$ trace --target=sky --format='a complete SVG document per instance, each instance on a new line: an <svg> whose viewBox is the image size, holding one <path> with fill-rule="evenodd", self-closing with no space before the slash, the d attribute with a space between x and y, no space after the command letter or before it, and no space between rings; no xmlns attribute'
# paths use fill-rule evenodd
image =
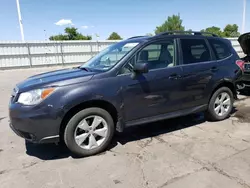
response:
<svg viewBox="0 0 250 188"><path fill-rule="evenodd" d="M114 30L124 38L140 35L144 35L147 33L153 33L156 27L160 25L166 20L168 16L179 13L186 29L199 30L212 26L217 26L223 29L226 24L235 24L239 25L239 31L241 31L242 20L243 0L122 0L34 0L20 0L20 4L24 30L25 40L48 40L49 36L61 33L63 33L65 27L70 26L77 27L79 31L85 35L99 35L99 40L105 40ZM0 0L0 18L1 22L0 35L0 40L21 40L16 4L16 0ZM245 31L250 31L250 0L248 0L247 6L246 25Z"/></svg>

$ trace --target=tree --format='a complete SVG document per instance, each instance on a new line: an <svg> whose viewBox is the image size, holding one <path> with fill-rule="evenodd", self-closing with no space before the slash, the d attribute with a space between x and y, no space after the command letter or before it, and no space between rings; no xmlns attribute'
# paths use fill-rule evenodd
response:
<svg viewBox="0 0 250 188"><path fill-rule="evenodd" d="M146 33L146 36L153 36L153 34L151 33Z"/></svg>
<svg viewBox="0 0 250 188"><path fill-rule="evenodd" d="M238 25L234 24L228 24L228 26L227 24L222 32L221 29L218 27L214 27L216 26L209 27L200 31L204 32L209 32L217 35L221 37L237 37L241 34L238 31Z"/></svg>
<svg viewBox="0 0 250 188"><path fill-rule="evenodd" d="M191 29L189 29L185 32L188 32L185 34L192 34L193 30Z"/></svg>
<svg viewBox="0 0 250 188"><path fill-rule="evenodd" d="M116 32L112 32L114 33L111 33L107 40L122 40L121 36L117 33Z"/></svg>
<svg viewBox="0 0 250 188"><path fill-rule="evenodd" d="M221 37L224 37L224 35L220 28L215 26L211 26L213 27L209 27L205 29L201 30L201 32L207 32L215 34Z"/></svg>
<svg viewBox="0 0 250 188"><path fill-rule="evenodd" d="M57 41L64 40L68 40L68 36L61 34L53 36L52 36L48 39L50 40Z"/></svg>
<svg viewBox="0 0 250 188"><path fill-rule="evenodd" d="M61 34L53 36L52 36L48 39L56 41L59 40L91 40L92 38L92 37L88 35L86 36L83 35L77 31L78 29L74 27L66 27L64 31L65 31L65 34Z"/></svg>
<svg viewBox="0 0 250 188"><path fill-rule="evenodd" d="M155 33L156 34L158 34L162 32L171 31L184 31L185 29L183 25L182 27L182 20L179 15L171 15L173 16L169 16L165 22L161 25L157 27L156 26Z"/></svg>
<svg viewBox="0 0 250 188"><path fill-rule="evenodd" d="M234 24L229 24L227 25L226 25L223 32L225 37L237 37L241 34L238 32L238 25Z"/></svg>

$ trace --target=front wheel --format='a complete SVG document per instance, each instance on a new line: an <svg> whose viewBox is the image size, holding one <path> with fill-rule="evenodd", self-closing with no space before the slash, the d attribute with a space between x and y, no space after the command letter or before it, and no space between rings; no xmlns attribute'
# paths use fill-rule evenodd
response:
<svg viewBox="0 0 250 188"><path fill-rule="evenodd" d="M227 87L223 87L221 88L220 88L216 91L214 93L211 98L209 102L208 110L207 111L207 115L208 119L214 121L218 121L226 119L230 114L232 110L234 100L232 91L228 88Z"/></svg>
<svg viewBox="0 0 250 188"><path fill-rule="evenodd" d="M114 123L112 118L110 114L106 110L99 108L89 108L81 111L74 115L70 120L67 125L65 129L64 135L64 139L65 143L69 150L70 150L75 154L79 156L87 156L94 155L103 151L107 148L113 137L115 128L114 127Z"/></svg>

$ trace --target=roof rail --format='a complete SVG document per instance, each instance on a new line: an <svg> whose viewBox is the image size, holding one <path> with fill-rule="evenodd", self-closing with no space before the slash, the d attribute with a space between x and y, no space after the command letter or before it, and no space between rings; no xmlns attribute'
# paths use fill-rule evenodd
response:
<svg viewBox="0 0 250 188"><path fill-rule="evenodd" d="M191 33L195 35L203 35L205 34L210 35L214 37L218 37L218 35L208 32L193 31L169 31L160 33L159 34L155 36L169 35L174 34L191 34Z"/></svg>
<svg viewBox="0 0 250 188"><path fill-rule="evenodd" d="M136 36L128 38L129 39L137 38L142 37L147 37L145 36Z"/></svg>

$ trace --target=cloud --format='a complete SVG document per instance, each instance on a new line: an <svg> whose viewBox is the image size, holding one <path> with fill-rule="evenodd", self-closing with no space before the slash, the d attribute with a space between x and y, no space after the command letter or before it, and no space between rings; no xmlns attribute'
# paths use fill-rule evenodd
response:
<svg viewBox="0 0 250 188"><path fill-rule="evenodd" d="M80 27L83 29L93 28L95 26L89 26L85 25Z"/></svg>
<svg viewBox="0 0 250 188"><path fill-rule="evenodd" d="M81 26L82 29L88 29L90 27L86 25L85 26Z"/></svg>
<svg viewBox="0 0 250 188"><path fill-rule="evenodd" d="M67 25L75 25L71 22L73 21L69 19L62 19L60 20L54 24L60 26Z"/></svg>

